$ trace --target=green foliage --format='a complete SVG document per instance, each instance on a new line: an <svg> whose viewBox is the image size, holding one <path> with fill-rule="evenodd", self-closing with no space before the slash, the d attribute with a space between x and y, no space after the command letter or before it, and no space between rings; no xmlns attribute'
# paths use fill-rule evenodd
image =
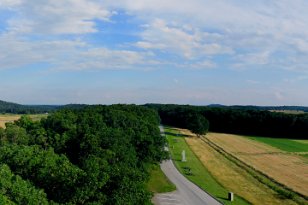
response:
<svg viewBox="0 0 308 205"><path fill-rule="evenodd" d="M308 139L308 114L297 114L299 115L273 112L262 110L254 109L250 107L243 107L239 106L231 107L218 107L200 106L178 105L147 105L148 107L156 109L159 113L163 124L189 129L189 121L187 121L189 113L196 113L206 118L209 122L210 126L209 131L216 132L237 134L280 138L301 139Z"/></svg>
<svg viewBox="0 0 308 205"><path fill-rule="evenodd" d="M146 183L149 178L148 165L159 162L167 157L164 147L166 143L165 138L161 137L158 127L160 119L156 111L139 106L131 105L115 105L111 106L88 106L82 109L65 109L55 112L39 122L33 122L29 117L25 116L15 122L8 125L6 129L0 129L1 144L0 149L0 161L9 165L13 173L20 176L24 180L29 180L37 189L44 189L48 200L61 204L150 204L151 194L147 189ZM3 200L7 197L5 193Z"/></svg>
<svg viewBox="0 0 308 205"><path fill-rule="evenodd" d="M0 165L0 194L2 194L6 196L6 197L0 197L0 200L1 204L13 204L14 201L17 204L21 205L36 204L48 204L48 199L47 201L46 195L43 190L39 190L34 187L30 182L23 180L20 176L16 175L13 174L8 166L4 164ZM8 202L11 200L12 202ZM6 203L1 203L4 202Z"/></svg>
<svg viewBox="0 0 308 205"><path fill-rule="evenodd" d="M194 133L200 135L206 134L208 132L209 128L209 123L207 119L200 114L196 113L192 113L194 114L188 114L188 120L187 118L188 123L187 125L187 129L191 130Z"/></svg>
<svg viewBox="0 0 308 205"><path fill-rule="evenodd" d="M75 166L71 164L67 158L63 155L58 155L54 153L52 149L43 150L37 146L20 146L11 144L6 146L0 147L0 161L9 165L14 172L19 175L25 179L31 180L36 186L45 190L48 195L50 199L60 203L69 201L69 199L74 192L76 186L81 178L85 174L82 170Z"/></svg>
<svg viewBox="0 0 308 205"><path fill-rule="evenodd" d="M11 143L12 144L17 144L26 145L28 144L30 139L29 136L24 128L18 126L12 123L6 123L6 129L0 131L0 140L1 144Z"/></svg>

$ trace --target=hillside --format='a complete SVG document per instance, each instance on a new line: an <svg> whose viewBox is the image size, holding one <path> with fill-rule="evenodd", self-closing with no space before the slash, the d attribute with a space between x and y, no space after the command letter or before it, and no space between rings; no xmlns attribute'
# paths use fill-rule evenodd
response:
<svg viewBox="0 0 308 205"><path fill-rule="evenodd" d="M85 107L87 105L79 104L57 105L23 105L15 103L9 102L4 101L0 100L0 113L22 114L32 114L43 113L52 112L61 109L65 108L66 109L80 109Z"/></svg>

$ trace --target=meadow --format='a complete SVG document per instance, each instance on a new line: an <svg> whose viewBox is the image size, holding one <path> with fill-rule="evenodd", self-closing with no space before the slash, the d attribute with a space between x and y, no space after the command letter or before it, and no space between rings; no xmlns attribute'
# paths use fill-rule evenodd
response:
<svg viewBox="0 0 308 205"><path fill-rule="evenodd" d="M276 138L260 137L250 137L250 139L256 140L256 141L264 143L276 148L277 148L283 151L289 152L293 152L301 154L300 152L308 152L308 140L301 140L283 139Z"/></svg>

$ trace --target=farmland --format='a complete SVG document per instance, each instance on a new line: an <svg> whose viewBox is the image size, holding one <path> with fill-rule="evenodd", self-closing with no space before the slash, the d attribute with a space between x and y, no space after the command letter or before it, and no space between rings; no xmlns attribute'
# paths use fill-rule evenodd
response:
<svg viewBox="0 0 308 205"><path fill-rule="evenodd" d="M226 134L210 133L205 137L210 141L228 153L257 170L263 173L267 176L301 194L307 196L308 194L307 186L308 182L308 167L306 158L282 150L277 148L276 147L280 147L286 149L287 146L283 140L282 143L274 142L269 139L265 140L267 144L258 142L258 141L249 139L249 138L236 135ZM290 150L294 151L296 146L297 144L301 150L306 148L304 148L306 144L294 141L293 146ZM268 144L277 145L274 147Z"/></svg>
<svg viewBox="0 0 308 205"><path fill-rule="evenodd" d="M182 132L191 137L185 137L186 142L207 169L216 180L226 189L233 192L237 195L242 197L248 201L253 204L297 204L289 199L283 199L277 195L277 193L265 185L261 183L250 174L230 161L206 143L200 138L196 137L191 133L187 130L182 130Z"/></svg>
<svg viewBox="0 0 308 205"><path fill-rule="evenodd" d="M169 145L171 155L174 162L178 170L191 181L196 184L201 188L209 193L214 196L225 204L234 204L227 200L228 190L221 185L211 174L208 170L190 148L185 140L186 138L181 135L177 135L181 131L177 129L165 129L167 138ZM247 202L247 201L236 195L235 196L235 200L236 204L240 205L244 205L251 204ZM181 162L181 154L184 149L186 153L187 162Z"/></svg>
<svg viewBox="0 0 308 205"><path fill-rule="evenodd" d="M10 122L14 122L14 121L19 119L21 116L22 115L14 114L1 114L0 117L0 127L4 128L5 127L5 123ZM48 117L46 116L49 114L33 114L28 116L30 116L30 117L33 121L37 121L41 119L42 118Z"/></svg>

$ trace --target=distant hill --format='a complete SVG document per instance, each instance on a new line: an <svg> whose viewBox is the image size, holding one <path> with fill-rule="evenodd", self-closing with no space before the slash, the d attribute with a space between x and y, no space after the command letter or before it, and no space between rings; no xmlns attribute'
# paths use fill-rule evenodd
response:
<svg viewBox="0 0 308 205"><path fill-rule="evenodd" d="M208 105L208 107L217 107L222 108L220 107L227 108L243 109L252 110L261 110L278 111L297 111L308 112L308 107L302 106L264 106L244 105L236 105L228 106L217 104L210 104L212 105Z"/></svg>
<svg viewBox="0 0 308 205"><path fill-rule="evenodd" d="M43 113L52 112L56 110L68 108L73 109L79 109L84 107L87 106L82 104L78 104L58 105L23 105L15 103L9 102L4 101L0 100L0 113L4 113L21 114L30 114Z"/></svg>

